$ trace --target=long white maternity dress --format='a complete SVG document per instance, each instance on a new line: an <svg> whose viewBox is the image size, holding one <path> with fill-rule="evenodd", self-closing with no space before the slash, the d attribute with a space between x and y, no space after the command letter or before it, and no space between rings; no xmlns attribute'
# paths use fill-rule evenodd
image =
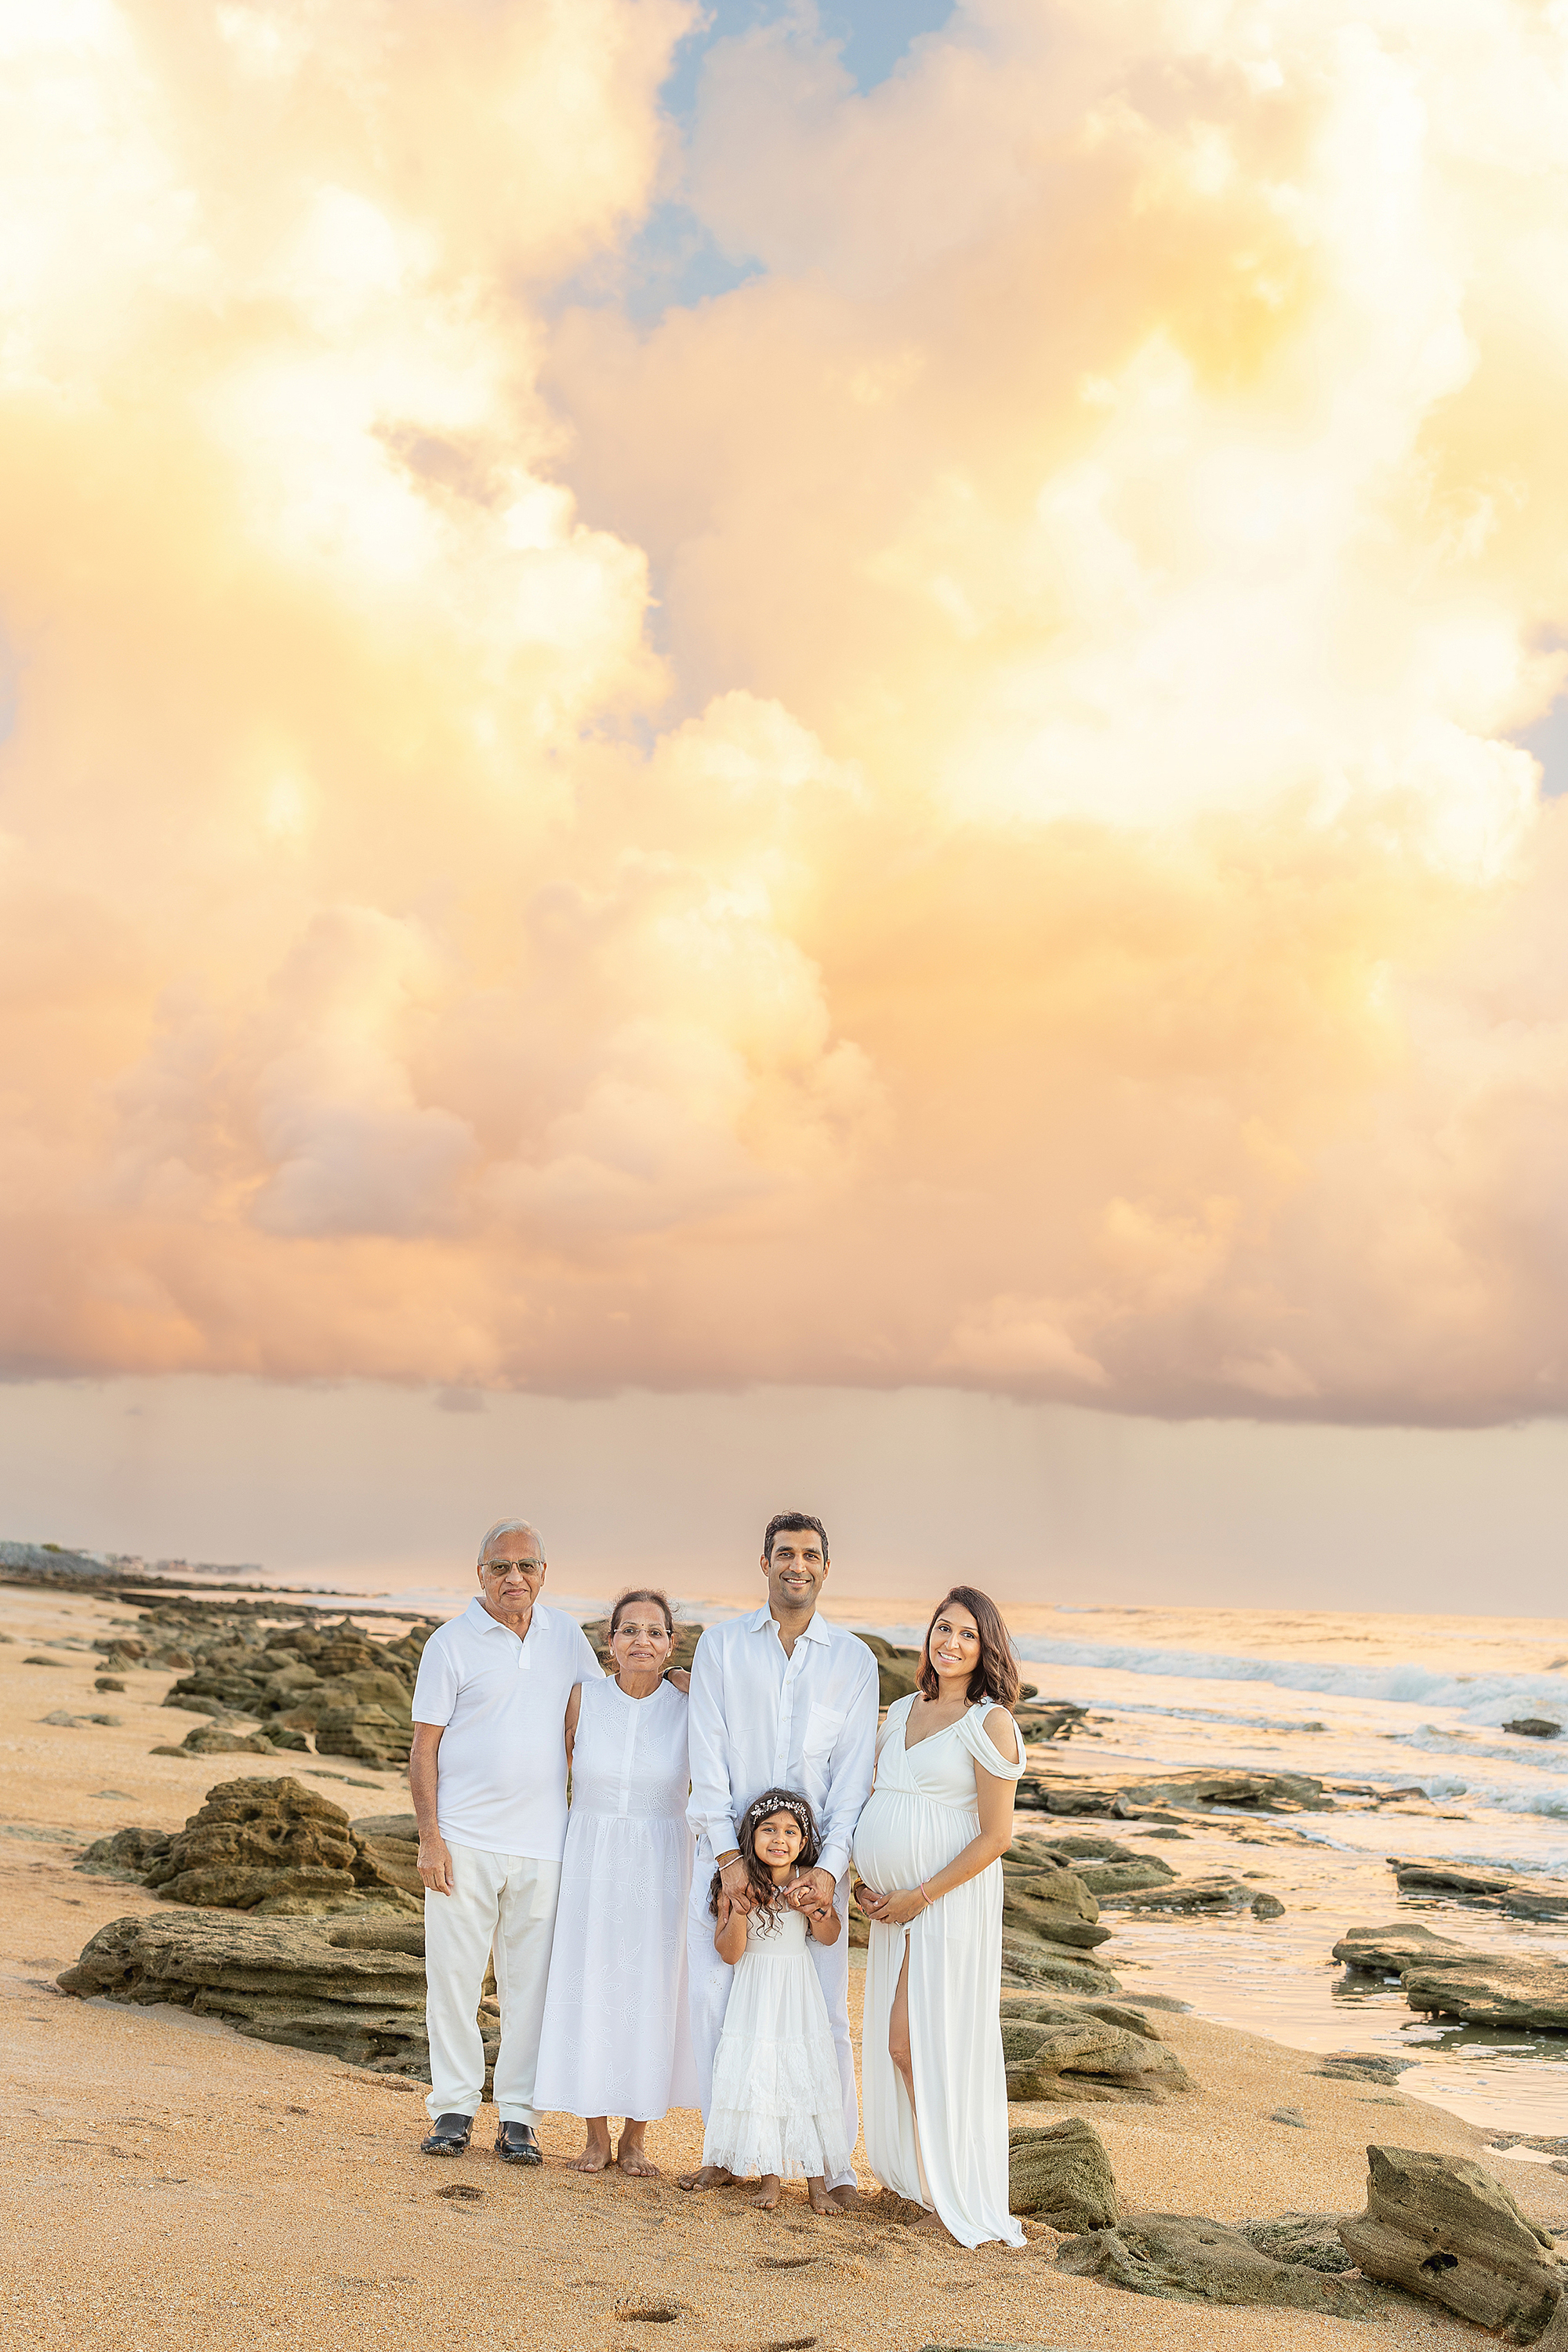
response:
<svg viewBox="0 0 1568 2352"><path fill-rule="evenodd" d="M907 1926L870 1925L864 2010L861 2102L868 2160L882 2184L900 2196L933 2208L956 2241L970 2248L995 2239L1021 2247L1025 2233L1008 2209L1008 2117L999 2015L1003 1877L999 1861L961 1887L940 1897ZM999 1753L983 1727L992 1703L977 1705L956 1723L905 1749L912 1696L889 1708L879 1747L876 1786L854 1833L854 1862L861 1878L878 1893L910 1891L944 1867L980 1832L974 1766L1015 1781L1024 1769L1021 1739L1016 1762ZM910 1957L908 2003L916 2107L888 2051L889 2018L907 1944Z"/></svg>
<svg viewBox="0 0 1568 2352"><path fill-rule="evenodd" d="M572 1794L534 2095L539 2109L656 2121L671 2106L696 2106L697 2088L690 2051L686 1958L686 1917L693 1842L685 1818L689 1787L686 1697L667 1682L646 1699L628 1697L613 1679L583 1683L572 1769Z"/></svg>

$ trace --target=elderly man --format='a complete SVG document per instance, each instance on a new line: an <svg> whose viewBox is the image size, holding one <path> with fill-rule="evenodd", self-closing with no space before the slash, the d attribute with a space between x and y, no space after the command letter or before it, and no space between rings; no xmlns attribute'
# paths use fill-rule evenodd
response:
<svg viewBox="0 0 1568 2352"><path fill-rule="evenodd" d="M409 1775L419 1831L418 1871L425 1887L428 2029L433 2086L426 2103L434 2126L421 2147L432 2156L462 2156L483 2094L485 2062L477 2011L492 1951L501 2013L501 2040L493 2081L500 2126L495 2150L508 2162L540 2165L533 2090L567 1818L564 1711L574 1685L602 1678L597 1658L578 1624L562 1613L536 1605L547 1572L542 1543L529 1522L500 1522L485 1536L477 1567L480 1591L462 1613L432 1634L423 1654L412 1704L415 1729Z"/></svg>
<svg viewBox="0 0 1568 2352"><path fill-rule="evenodd" d="M775 1515L765 1531L761 1564L768 1601L753 1613L703 1633L692 1666L689 1726L692 1792L687 1818L699 1839L689 1914L688 1950L691 2037L704 2116L708 2114L713 2064L732 1972L715 1951L709 1896L714 1868L737 1907L750 1909L749 1881L737 1848L737 1826L752 1801L772 1787L788 1787L810 1800L822 1836L820 1865L803 1876L791 1898L797 1907L832 1899L842 1919L847 1912L851 1838L872 1784L878 1711L876 1659L863 1642L817 1615L816 1601L830 1568L828 1543L821 1520L801 1512ZM848 1937L842 1934L833 1945L808 1942L832 2021L843 2089L846 2133L852 2148L859 2126L847 2009ZM707 2166L680 2179L683 2189L709 2189L729 2177ZM826 2184L842 2206L856 2201L852 2171Z"/></svg>

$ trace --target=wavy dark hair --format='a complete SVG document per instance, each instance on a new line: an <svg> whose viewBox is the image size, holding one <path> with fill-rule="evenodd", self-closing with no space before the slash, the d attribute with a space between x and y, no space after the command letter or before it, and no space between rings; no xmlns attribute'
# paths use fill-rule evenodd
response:
<svg viewBox="0 0 1568 2352"><path fill-rule="evenodd" d="M607 1639L613 1639L618 1626L622 1612L634 1601L646 1601L657 1605L662 1613L667 1632L673 1643L675 1633L672 1608L667 1595L661 1591L649 1587L625 1590L615 1601L608 1623Z"/></svg>
<svg viewBox="0 0 1568 2352"><path fill-rule="evenodd" d="M785 1511L775 1514L770 1520L764 1532L763 1547L763 1558L770 1562L775 1537L782 1532L803 1533L808 1530L815 1531L820 1539L825 1562L830 1558L830 1549L826 1528L818 1517L798 1511Z"/></svg>
<svg viewBox="0 0 1568 2352"><path fill-rule="evenodd" d="M928 1701L936 1699L940 1684L930 1659L930 1639L936 1622L952 1604L959 1604L973 1616L980 1637L980 1655L966 1691L972 1706L986 1699L1011 1710L1019 1697L1020 1677L1010 1633L995 1603L984 1593L973 1587L955 1587L947 1591L933 1612L921 1647L918 1685Z"/></svg>
<svg viewBox="0 0 1568 2352"><path fill-rule="evenodd" d="M755 1836L763 1822L777 1811L788 1812L802 1832L802 1843L795 1866L801 1871L816 1866L821 1853L820 1834L810 1803L803 1794L782 1787L767 1790L748 1807L736 1833L739 1853L747 1869L749 1887L758 1905L772 1914L782 1908L782 1897L767 1869L755 1853ZM709 1910L716 1918L722 1874L715 1871L710 1885Z"/></svg>

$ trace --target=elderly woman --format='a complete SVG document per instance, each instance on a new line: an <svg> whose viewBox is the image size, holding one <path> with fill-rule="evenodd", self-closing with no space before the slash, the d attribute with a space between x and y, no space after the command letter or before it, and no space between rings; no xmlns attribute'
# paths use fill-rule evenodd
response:
<svg viewBox="0 0 1568 2352"><path fill-rule="evenodd" d="M675 2106L698 2103L688 2025L686 1916L691 1866L691 1838L685 1821L689 1778L686 1695L663 1677L674 1640L673 1614L663 1592L626 1591L615 1603L608 1633L614 1676L580 1684L568 1705L565 1726L573 1790L534 2098L540 2107L583 2116L588 2137L574 2168L596 2172L615 2161L625 2174L656 2174L644 2150L645 2126ZM626 2118L612 2158L608 2120Z"/></svg>

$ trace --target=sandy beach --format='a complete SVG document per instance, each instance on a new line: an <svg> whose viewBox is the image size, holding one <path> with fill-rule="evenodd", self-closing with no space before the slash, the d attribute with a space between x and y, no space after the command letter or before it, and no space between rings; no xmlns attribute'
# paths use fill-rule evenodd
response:
<svg viewBox="0 0 1568 2352"><path fill-rule="evenodd" d="M142 1889L76 1873L78 1845L129 1822L176 1828L218 1777L276 1774L275 1759L152 1757L190 1720L159 1706L170 1675L129 1673L124 1695L96 1694L90 1642L127 1612L99 1599L0 1587L0 2018L5 2084L4 2340L142 2352L173 2346L369 2345L461 2338L499 2345L878 2347L878 2352L1010 2341L1054 2347L1327 2347L1359 2339L1358 2324L1286 2312L1216 2309L1133 2296L1057 2272L1054 2232L1031 2223L1026 2251L965 2252L876 2214L818 2221L794 2190L775 2216L756 2213L739 2191L689 2199L671 2177L700 2150L698 2117L676 2114L648 2133L658 2181L577 2177L561 2161L581 2144L574 2118L545 2118L543 2173L505 2168L490 2156L487 2109L467 2161L439 2166L417 2154L423 2111L411 2085L308 2053L263 2044L174 2008L136 2009L60 1995L54 1979L106 1920L164 1907ZM1238 2219L1299 2210L1352 2212L1363 2203L1366 2142L1481 2155L1486 2136L1458 2117L1386 2089L1321 2077L1315 2058L1190 2016L1160 2021L1197 2087L1162 2105L1017 2107L1022 2123L1087 2115L1110 2151L1123 2207ZM300 1758L300 1776L357 1814L406 1804L399 1779ZM1568 2225L1568 2181L1547 2166L1486 2157L1535 2221ZM1379 2342L1428 2346L1484 2340L1436 2309L1390 2299ZM57 1727L40 1720L51 1712L114 1714L118 1724ZM1300 2109L1304 2129L1269 2119L1282 2105ZM65 1664L26 1665L47 1650Z"/></svg>

